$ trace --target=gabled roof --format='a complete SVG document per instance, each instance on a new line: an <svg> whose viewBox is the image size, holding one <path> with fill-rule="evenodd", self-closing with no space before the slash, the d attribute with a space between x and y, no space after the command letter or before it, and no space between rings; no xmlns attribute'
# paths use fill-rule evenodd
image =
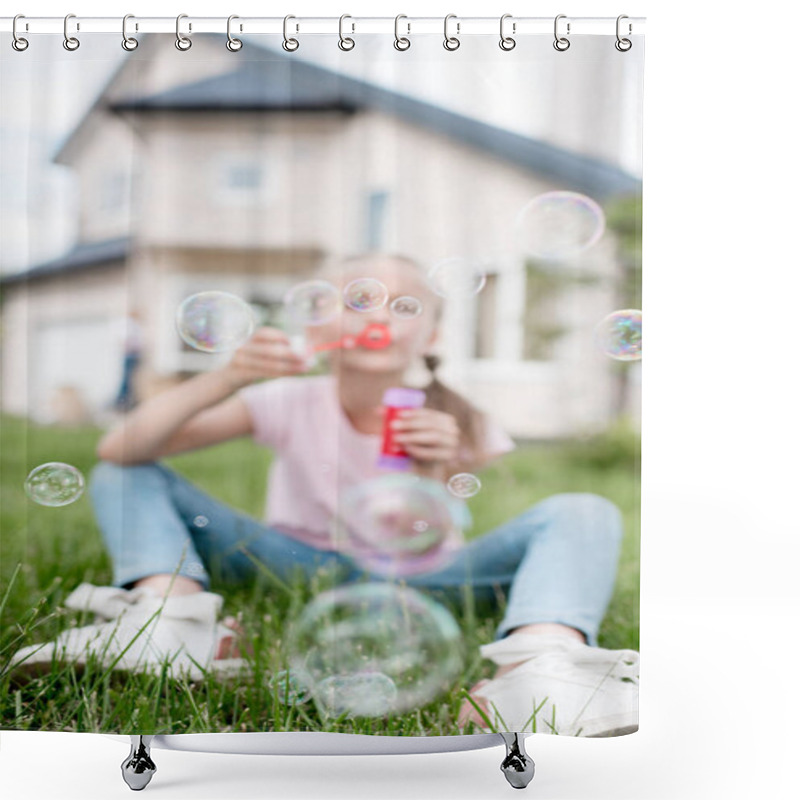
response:
<svg viewBox="0 0 800 800"><path fill-rule="evenodd" d="M114 266L125 259L130 249L130 237L122 237L103 241L79 243L67 254L27 269L0 277L0 285L5 286L23 282L28 280L54 276L85 268L96 268Z"/></svg>
<svg viewBox="0 0 800 800"><path fill-rule="evenodd" d="M270 59L246 61L229 73L176 87L164 92L115 102L109 108L119 111L156 112L230 112L341 111L350 113L360 110L379 110L469 145L561 184L563 188L585 192L598 200L611 195L636 193L641 190L641 180L612 164L512 132L383 87L356 79L262 46L276 57Z"/></svg>
<svg viewBox="0 0 800 800"><path fill-rule="evenodd" d="M115 72L87 114L60 146L53 159L58 161L95 114L105 108L121 112L215 112L228 113L257 112L331 112L354 113L360 110L378 110L468 145L560 184L563 188L583 192L599 200L611 196L641 192L641 180L612 164L512 132L400 93L329 70L277 49L255 44L265 52L265 58L245 60L223 75L192 82L147 96L109 101L108 97L125 68L134 64L136 56L130 54ZM81 243L65 256L1 278L2 285L88 267L99 267L124 258L129 250L129 238L123 238L91 243ZM198 38L223 41L227 37L217 34L200 34ZM139 36L141 45L151 36Z"/></svg>

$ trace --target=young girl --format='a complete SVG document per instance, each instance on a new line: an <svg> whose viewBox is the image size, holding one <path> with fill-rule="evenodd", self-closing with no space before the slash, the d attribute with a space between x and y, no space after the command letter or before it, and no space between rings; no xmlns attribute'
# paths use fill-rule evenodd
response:
<svg viewBox="0 0 800 800"><path fill-rule="evenodd" d="M345 307L335 321L306 328L310 344L322 344L360 333L368 322L389 326L392 342L382 350L359 347L329 350L329 374L306 376L308 361L291 347L286 333L271 327L260 327L224 367L195 377L144 402L101 440L90 486L92 503L115 569L111 588L82 584L67 600L68 607L95 611L99 623L67 631L54 642L23 649L14 662L29 671L47 669L55 657L84 661L89 651L130 670L158 669L167 660L171 671L202 678L202 671L236 672L244 666L235 644L239 628L231 617L217 623L222 597L208 591L211 578L232 582L254 576L260 564L283 580L299 568L309 577L321 567L330 568L343 583L365 574L355 561L334 547L328 527L342 490L385 473L377 466L383 423L382 397L386 388L406 385L408 372L423 359L431 373L425 407L403 412L395 425L397 439L411 457L414 473L443 483L456 472L474 472L515 445L496 424L436 378L437 358L432 354L443 303L416 262L400 256L369 254L345 260L323 276L341 288L354 278L377 278L390 290L384 307L365 313ZM478 600L495 601L498 586L508 593L507 609L493 642L481 647L481 654L499 665L494 678L472 687L471 696L491 720L511 731L529 730L533 701L539 708L537 731L545 730L555 707L559 734L614 735L637 730L638 653L597 648L597 632L613 590L622 529L620 512L610 501L590 493L563 493L535 504L518 517L464 545L443 569L407 577L406 584L421 591L439 591L460 601L462 587L470 585ZM161 458L247 436L274 451L263 524L220 503L159 462ZM402 320L389 311L390 302L401 295L419 299L423 313ZM468 701L462 705L458 726L486 724Z"/></svg>

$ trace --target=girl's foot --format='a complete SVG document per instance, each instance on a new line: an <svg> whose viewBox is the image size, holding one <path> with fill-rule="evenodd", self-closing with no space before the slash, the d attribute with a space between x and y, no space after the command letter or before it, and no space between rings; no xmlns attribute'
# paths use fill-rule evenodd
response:
<svg viewBox="0 0 800 800"><path fill-rule="evenodd" d="M638 727L638 696L639 654L631 650L610 650L588 646L575 639L560 635L512 634L506 638L481 647L481 653L501 666L493 679L481 681L470 690L470 695L487 716L490 726L467 700L462 704L458 725L463 729L470 722L474 722L477 730L552 733L577 736L611 736L634 732Z"/></svg>
<svg viewBox="0 0 800 800"><path fill-rule="evenodd" d="M207 592L165 597L146 587L138 587L130 590L114 587L97 587L84 582L65 599L66 608L95 613L95 623L78 628L67 628L54 641L22 648L13 656L9 669L17 675L33 676L45 673L66 662L83 669L90 660L103 667L134 672L160 672L166 662L169 676L201 680L207 671L222 678L247 673L248 663L242 659L236 638L241 638L242 630L237 621L230 617L219 625L217 617L223 601L221 596Z"/></svg>
<svg viewBox="0 0 800 800"><path fill-rule="evenodd" d="M242 647L252 658L253 652L252 647L246 639L246 634L237 618L227 615L222 621L220 635L217 641L217 647L214 660L237 659L242 658Z"/></svg>

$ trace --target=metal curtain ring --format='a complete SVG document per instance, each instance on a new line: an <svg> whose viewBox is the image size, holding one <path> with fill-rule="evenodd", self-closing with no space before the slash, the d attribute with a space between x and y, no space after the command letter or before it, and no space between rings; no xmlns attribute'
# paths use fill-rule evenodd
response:
<svg viewBox="0 0 800 800"><path fill-rule="evenodd" d="M348 51L352 50L355 46L355 41L350 37L343 37L343 23L345 19L352 19L351 15L345 14L339 18L339 40L338 45L341 50ZM351 23L353 33L355 30L355 24Z"/></svg>
<svg viewBox="0 0 800 800"><path fill-rule="evenodd" d="M457 18L455 14L448 14L444 20L444 38L443 47L449 51L456 51L460 46L460 41L457 37L448 35L448 28L449 20ZM460 33L460 23L456 22L456 32Z"/></svg>
<svg viewBox="0 0 800 800"><path fill-rule="evenodd" d="M25 51L28 48L29 44L28 40L18 35L17 30L17 21L26 17L23 15L19 14L14 16L12 26L12 46L16 51L21 52Z"/></svg>
<svg viewBox="0 0 800 800"><path fill-rule="evenodd" d="M402 14L397 16L396 15L394 30L395 36L394 47L399 51L404 51L409 49L411 45L410 39L406 37L400 37L399 32L399 19L407 19L406 15ZM410 33L410 23L407 23L408 33Z"/></svg>
<svg viewBox="0 0 800 800"><path fill-rule="evenodd" d="M292 15L288 15L284 17L283 30L283 41L282 46L284 50L292 52L298 49L299 45L299 41L295 38L289 38L287 34L288 30L288 20L297 18Z"/></svg>
<svg viewBox="0 0 800 800"><path fill-rule="evenodd" d="M186 51L190 49L192 45L191 39L183 35L180 30L180 23L181 19L188 18L188 14L179 14L176 19L176 36L175 47L181 51Z"/></svg>
<svg viewBox="0 0 800 800"><path fill-rule="evenodd" d="M554 26L554 35L555 39L553 45L556 50L563 52L570 48L570 40L563 36L559 36L558 27L559 20L568 18L564 14L560 14L555 17ZM566 30L568 36L570 32L570 23L567 21Z"/></svg>
<svg viewBox="0 0 800 800"><path fill-rule="evenodd" d="M626 52L631 49L632 43L630 39L626 38L621 38L620 33L620 24L622 19L628 19L628 15L621 15L617 18L616 25L616 37L615 48L621 52ZM632 34L632 25L628 22L628 35Z"/></svg>
<svg viewBox="0 0 800 800"><path fill-rule="evenodd" d="M138 47L139 43L137 39L127 35L127 20L135 17L131 14L127 14L123 17L122 30L122 41L121 46L127 51L133 51Z"/></svg>
<svg viewBox="0 0 800 800"><path fill-rule="evenodd" d="M227 26L227 38L226 47L231 52L237 52L241 50L243 46L243 42L239 39L232 36L231 29L231 23L233 19L239 19L238 15L232 15L228 17Z"/></svg>
<svg viewBox="0 0 800 800"><path fill-rule="evenodd" d="M502 50L507 51L513 50L516 45L516 41L511 37L505 35L504 30L505 20L512 18L512 14L503 14L500 20L500 39L499 46ZM516 28L515 23L512 23L512 32L516 33Z"/></svg>
<svg viewBox="0 0 800 800"><path fill-rule="evenodd" d="M64 37L63 46L67 51L76 51L80 45L80 41L75 37L69 35L68 28L68 22L70 18L75 18L76 14L67 14L64 19Z"/></svg>

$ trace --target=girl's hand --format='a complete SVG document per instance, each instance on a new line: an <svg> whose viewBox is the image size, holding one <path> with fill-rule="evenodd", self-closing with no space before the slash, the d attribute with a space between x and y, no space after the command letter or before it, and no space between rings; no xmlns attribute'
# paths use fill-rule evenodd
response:
<svg viewBox="0 0 800 800"><path fill-rule="evenodd" d="M460 431L455 417L442 411L426 408L401 410L391 424L395 434L395 440L424 470L437 467L457 459L460 440Z"/></svg>
<svg viewBox="0 0 800 800"><path fill-rule="evenodd" d="M265 326L257 329L249 339L236 350L232 360L220 370L234 387L240 388L257 380L298 374L306 370L306 360L291 350L288 338L284 332L278 329Z"/></svg>

